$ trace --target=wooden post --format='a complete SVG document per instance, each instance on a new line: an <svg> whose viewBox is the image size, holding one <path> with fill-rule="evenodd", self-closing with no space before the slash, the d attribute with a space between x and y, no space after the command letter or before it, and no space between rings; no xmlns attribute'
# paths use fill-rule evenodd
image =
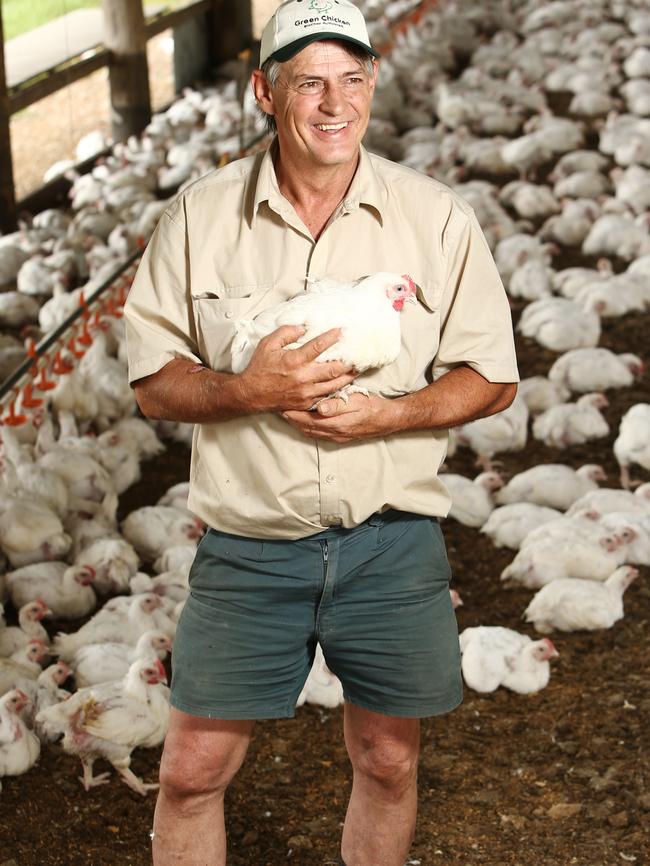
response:
<svg viewBox="0 0 650 866"><path fill-rule="evenodd" d="M253 39L252 28L252 0L213 0L213 10L211 14L210 36L211 60L214 66L234 58L244 49L251 47Z"/></svg>
<svg viewBox="0 0 650 866"><path fill-rule="evenodd" d="M2 23L2 17L0 14L0 232L7 233L16 229L16 214L15 191L13 177L13 167L10 136L10 120L11 114L6 82L6 78L4 58L4 37Z"/></svg>
<svg viewBox="0 0 650 866"><path fill-rule="evenodd" d="M151 110L146 49L147 44L142 0L102 0L104 19L104 42L111 54L109 69L112 133L115 140L125 140L132 134L138 135L151 120Z"/></svg>

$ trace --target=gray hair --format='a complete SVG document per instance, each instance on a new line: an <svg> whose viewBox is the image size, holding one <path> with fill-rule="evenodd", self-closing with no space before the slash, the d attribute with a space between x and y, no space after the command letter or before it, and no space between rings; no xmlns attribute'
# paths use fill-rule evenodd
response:
<svg viewBox="0 0 650 866"><path fill-rule="evenodd" d="M360 61L369 77L373 75L374 66L373 62L375 58L364 49L351 43L342 42L341 44L345 47L346 51ZM283 63L272 58L268 58L261 67L261 70L272 87L276 85L282 70ZM257 109L264 122L267 134L275 134L277 130L277 124L274 116L265 112L258 104Z"/></svg>

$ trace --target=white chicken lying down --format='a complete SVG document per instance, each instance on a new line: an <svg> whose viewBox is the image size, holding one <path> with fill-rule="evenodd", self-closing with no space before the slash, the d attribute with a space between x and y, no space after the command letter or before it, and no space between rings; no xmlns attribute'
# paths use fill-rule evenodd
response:
<svg viewBox="0 0 650 866"><path fill-rule="evenodd" d="M313 665L303 688L297 700L296 706L300 706L306 702L325 707L335 707L344 703L343 689L340 681L327 666L320 644L317 644Z"/></svg>
<svg viewBox="0 0 650 866"><path fill-rule="evenodd" d="M513 476L504 487L495 493L495 500L499 505L527 502L562 511L566 510L577 499L590 491L598 489L597 481L606 479L605 473L601 466L594 464L587 464L576 470L564 464L547 464L532 467Z"/></svg>
<svg viewBox="0 0 650 866"><path fill-rule="evenodd" d="M40 754L40 742L38 738L27 726L21 717L21 713L29 705L30 700L26 694L19 689L12 689L0 698L0 779L4 776L19 775L25 772L33 766ZM0 791L3 786L0 780Z"/></svg>
<svg viewBox="0 0 650 866"><path fill-rule="evenodd" d="M517 394L523 399L532 415L538 414L554 406L566 401L570 395L570 391L562 385L556 383L543 376L532 376L520 381Z"/></svg>
<svg viewBox="0 0 650 866"><path fill-rule="evenodd" d="M133 546L123 538L100 538L85 547L75 558L75 564L80 567L84 566L94 569L95 575L93 582L96 589L102 593L127 591L129 587L129 581L136 573L140 564L140 559Z"/></svg>
<svg viewBox="0 0 650 866"><path fill-rule="evenodd" d="M620 467L620 476L622 486L628 489L637 484L631 481L629 468L631 464L637 464L646 470L650 471L650 403L636 403L623 416L619 428L618 435L613 446L614 453Z"/></svg>
<svg viewBox="0 0 650 866"><path fill-rule="evenodd" d="M5 574L8 589L14 605L19 607L40 597L47 605L54 617L65 619L75 619L83 617L96 608L97 600L92 586L95 576L95 571L91 566L83 565L69 566L63 562L45 562L23 567Z"/></svg>
<svg viewBox="0 0 650 866"><path fill-rule="evenodd" d="M582 395L575 403L565 403L554 406L537 416L534 420L532 430L534 438L542 441L548 446L562 449L607 436L609 432L609 425L599 410L608 406L607 398L601 393L595 392Z"/></svg>
<svg viewBox="0 0 650 866"><path fill-rule="evenodd" d="M606 488L602 488L584 495L574 502L567 511L567 515L582 514L597 519L608 512L627 512L631 514L650 515L650 481L638 486L634 491Z"/></svg>
<svg viewBox="0 0 650 866"><path fill-rule="evenodd" d="M380 272L351 283L340 283L328 278L309 283L306 291L288 300L263 311L253 320L238 321L231 351L233 373L239 373L246 368L260 340L281 326L304 326L307 330L298 340L286 348L294 348L333 328L342 328L341 339L317 358L322 362L334 360L353 365L359 373L391 363L398 357L401 346L400 314L406 302L416 303L416 287L409 276ZM349 393L360 390L367 394L365 390L352 385L342 389L341 396L345 399Z"/></svg>
<svg viewBox="0 0 650 866"><path fill-rule="evenodd" d="M541 633L547 633L556 629L562 631L591 630L608 629L623 616L623 594L638 575L638 569L627 565L617 569L602 583L589 580L561 579L542 587L533 598L524 613L525 621L533 623L535 630Z"/></svg>
<svg viewBox="0 0 650 866"><path fill-rule="evenodd" d="M613 535L603 528L602 535L597 541L578 536L572 537L570 541L550 535L546 538L540 538L523 545L512 562L501 572L501 580L514 582L529 588L538 588L550 582L565 578L584 579L595 581L605 581L615 568L626 562L627 546L620 537ZM539 529L542 534L547 528L547 524Z"/></svg>
<svg viewBox="0 0 650 866"><path fill-rule="evenodd" d="M481 528L481 533L488 535L495 546L517 550L530 532L550 521L560 517L562 513L555 509L527 502L517 502L495 508Z"/></svg>
<svg viewBox="0 0 650 866"><path fill-rule="evenodd" d="M135 747L154 747L162 742L167 731L169 716L169 701L165 670L159 659L154 661L141 659L134 662L123 679L80 689L67 700L39 712L36 717L36 722L48 737L63 733L63 749L79 756L83 769L82 783L86 791L108 781L109 772L94 776L92 770L94 762L98 757L106 759L117 771L130 788L142 795L158 787L155 783L145 783L133 773L129 766L131 753Z"/></svg>
<svg viewBox="0 0 650 866"><path fill-rule="evenodd" d="M516 329L525 336L534 339L542 346L557 352L563 352L580 347L592 347L598 344L601 332L600 319L596 312L583 310L577 303L567 299L554 297L538 299L525 306Z"/></svg>
<svg viewBox="0 0 650 866"><path fill-rule="evenodd" d="M536 692L547 686L550 676L550 660L560 655L550 639L533 640L528 636L507 628L495 626L467 627L459 636L462 657L461 666L464 679L468 687L479 692L491 692L502 686L521 694Z"/></svg>
<svg viewBox="0 0 650 866"><path fill-rule="evenodd" d="M441 478L452 498L452 504L448 515L464 525L477 528L483 525L494 508L493 493L501 487L503 483L500 475L495 472L483 472L472 480L456 473L444 473Z"/></svg>
<svg viewBox="0 0 650 866"><path fill-rule="evenodd" d="M150 630L142 634L134 646L113 642L105 642L85 645L78 649L71 661L76 685L80 688L104 682L122 679L134 661L144 659L153 660L157 658L164 660L172 646L172 639L163 632Z"/></svg>
<svg viewBox="0 0 650 866"><path fill-rule="evenodd" d="M12 654L9 658L0 658L0 695L13 688L24 679L36 680L42 671L41 664L48 652L47 644L35 638L26 646Z"/></svg>
<svg viewBox="0 0 650 866"><path fill-rule="evenodd" d="M155 560L169 547L180 544L196 544L203 534L204 527L199 518L190 516L185 512L169 506L145 506L131 512L120 525L125 538L133 547L141 558L149 562Z"/></svg>
<svg viewBox="0 0 650 866"><path fill-rule="evenodd" d="M53 650L63 660L69 662L81 647L88 644L110 641L134 646L142 634L149 630L160 630L170 635L175 633L175 625L162 609L163 599L155 593L146 593L127 597L117 596L109 601L86 623L77 631L69 634L59 633L53 642Z"/></svg>
<svg viewBox="0 0 650 866"><path fill-rule="evenodd" d="M548 373L549 380L557 384L562 384L574 392L591 392L630 386L644 371L643 361L636 355L629 353L616 354L604 347L574 349L564 353L553 364Z"/></svg>

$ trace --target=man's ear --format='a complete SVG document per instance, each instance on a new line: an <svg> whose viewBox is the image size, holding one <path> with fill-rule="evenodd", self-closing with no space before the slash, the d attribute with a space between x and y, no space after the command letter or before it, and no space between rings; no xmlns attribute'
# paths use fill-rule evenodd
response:
<svg viewBox="0 0 650 866"><path fill-rule="evenodd" d="M261 69L257 69L252 72L251 79L251 85L257 102L260 108L267 114L274 115L275 112L271 87L266 77Z"/></svg>

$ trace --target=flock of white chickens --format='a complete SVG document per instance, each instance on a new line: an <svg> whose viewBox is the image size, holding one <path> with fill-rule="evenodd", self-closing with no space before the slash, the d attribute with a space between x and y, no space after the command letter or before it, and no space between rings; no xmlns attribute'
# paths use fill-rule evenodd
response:
<svg viewBox="0 0 650 866"><path fill-rule="evenodd" d="M523 380L516 402L502 414L454 430L450 449L471 447L483 471L474 479L446 472L454 503L450 516L516 553L500 578L536 591L522 615L540 637L486 624L461 633L463 675L469 687L485 693L502 686L523 693L544 689L557 651L547 632L608 629L623 616L623 593L650 559L650 483L636 485L632 475L650 470L650 403L636 403L621 419L613 450L621 470L621 487L605 488L602 467L588 464L576 470L560 461L569 448L609 434L603 413L609 389L630 387L643 373L643 359L633 352L618 355L599 345L603 320L648 311L650 301L650 13L642 0L491 1L426 3L416 26L400 30L383 62L366 146L449 183L474 206L513 303L526 305L516 326L523 337L556 354L546 374ZM176 485L157 504L135 510L117 525L118 497L141 477L141 463L163 452L165 436L189 442L187 425L152 425L138 417L127 382L121 309L113 301L94 319L90 346L71 338L47 372L52 388L22 395L15 408L28 422L2 426L0 548L5 562L0 591L10 623L0 616L0 777L22 774L63 734L63 749L80 757L85 790L107 781L108 773L92 774L95 758L106 759L132 789L144 795L151 786L129 769L132 749L161 744L168 714L165 660L186 594L188 570L204 527L186 510L187 485ZM0 376L5 376L26 354L17 329L37 325L44 334L58 325L107 273L148 238L171 193L237 150L242 111L233 83L185 93L167 112L156 116L141 138L129 140L72 185L70 211L46 210L15 234L0 238L0 326L12 332L0 337ZM528 469L504 482L493 458L525 448L532 437L557 450L557 462ZM300 699L333 706L342 701L341 687L320 654ZM363 6L375 44L390 41L392 20L419 4L365 0ZM588 265L556 271L552 258L564 250L580 251ZM42 624L49 615L68 627L56 636ZM561 117L549 107L559 93L568 104ZM73 694L62 686L73 675Z"/></svg>

